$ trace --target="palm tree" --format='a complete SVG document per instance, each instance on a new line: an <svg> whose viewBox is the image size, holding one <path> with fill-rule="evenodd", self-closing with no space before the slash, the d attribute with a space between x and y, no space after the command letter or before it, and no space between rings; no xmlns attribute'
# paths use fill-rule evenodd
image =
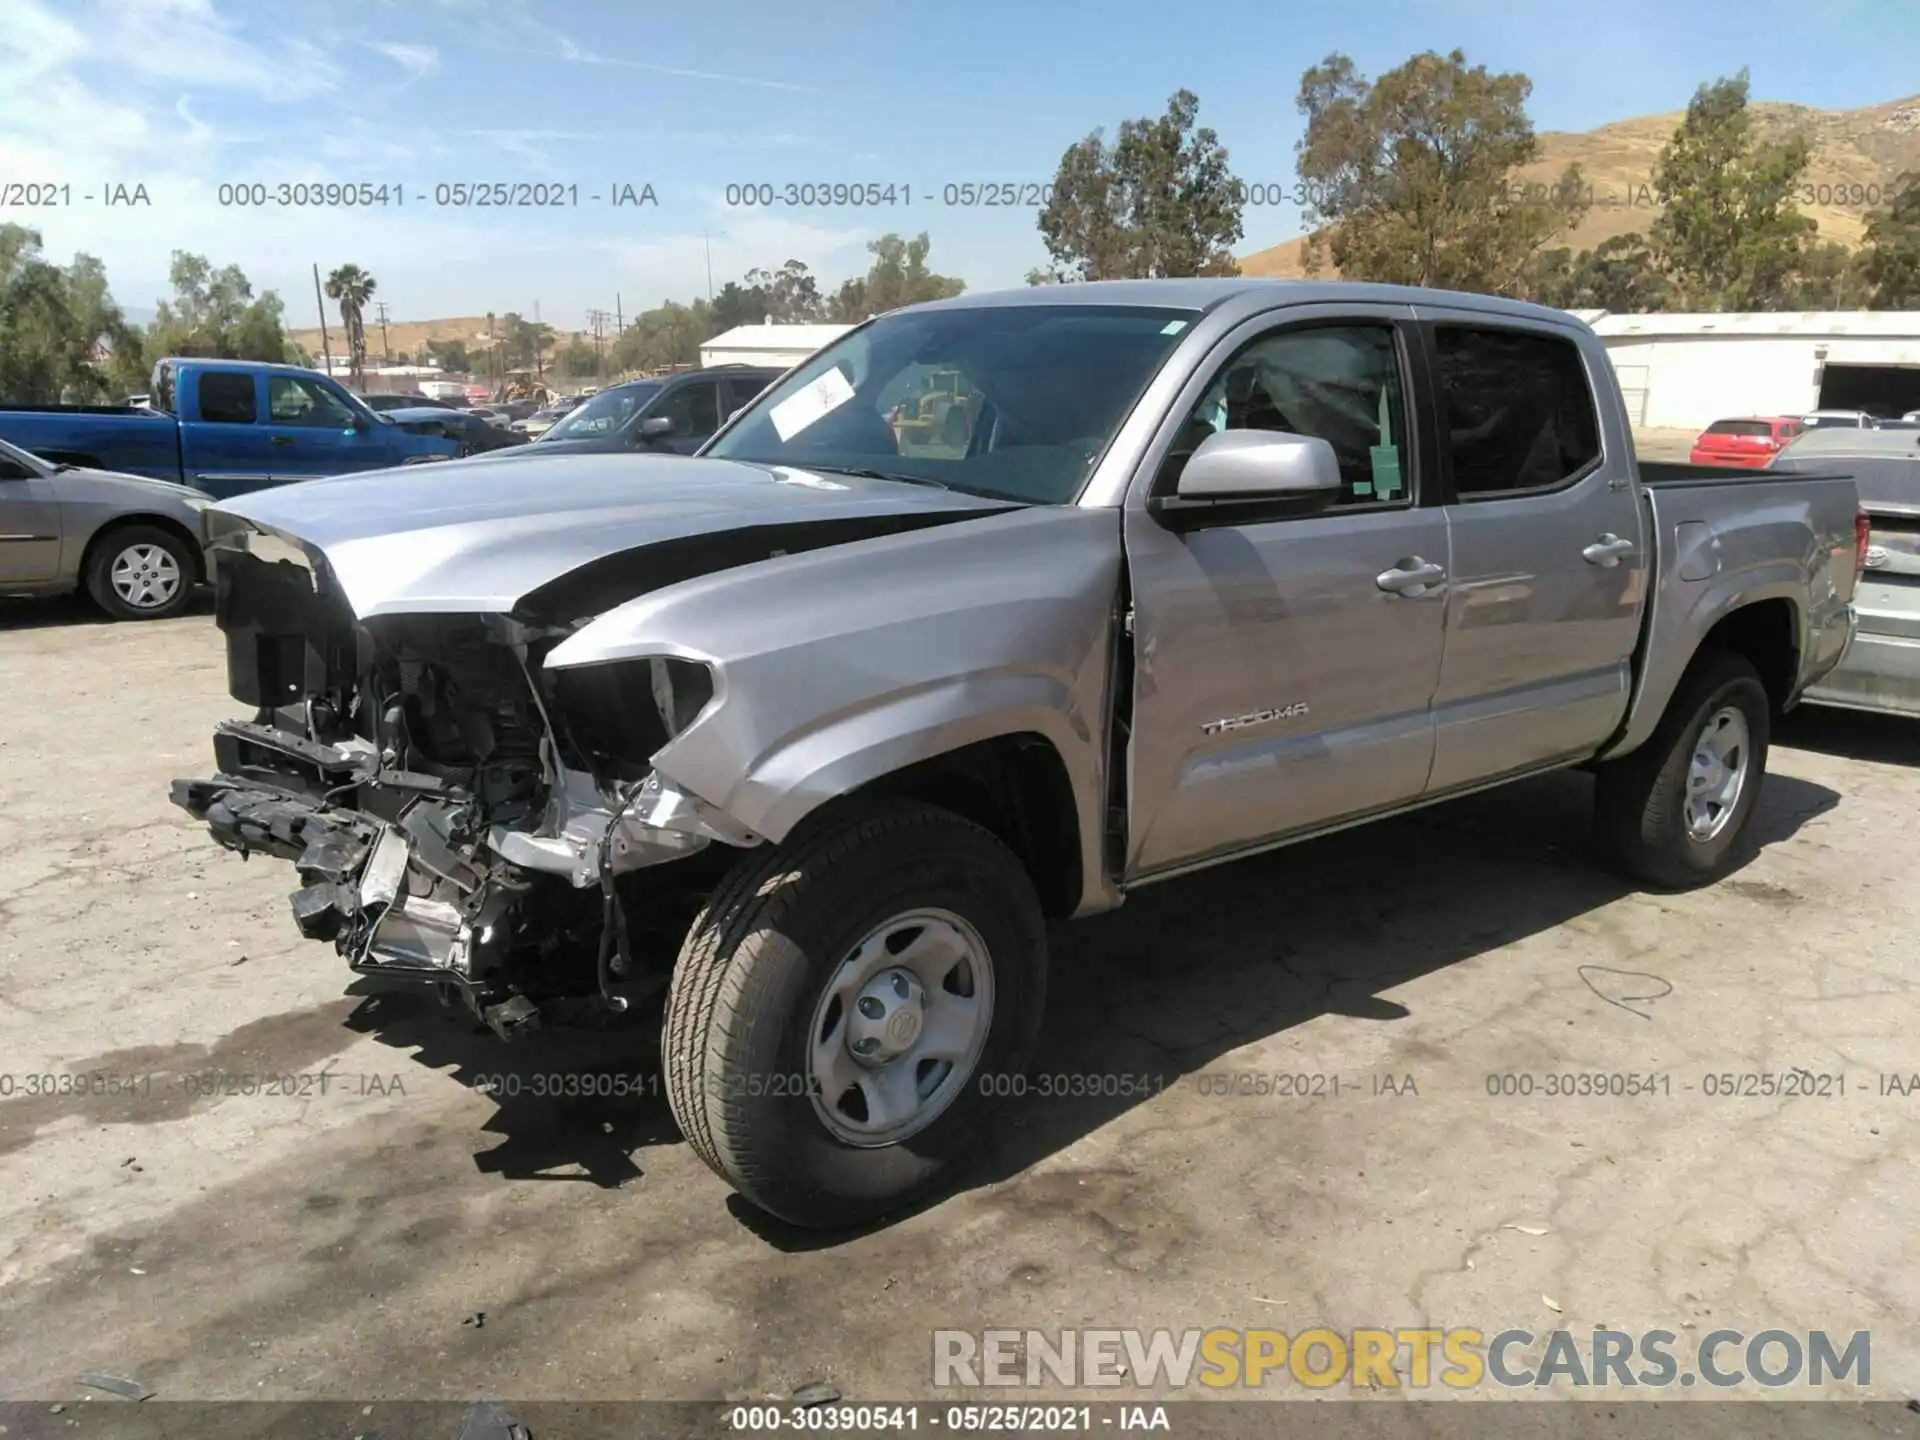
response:
<svg viewBox="0 0 1920 1440"><path fill-rule="evenodd" d="M365 342L363 315L365 305L377 288L375 278L356 265L350 263L338 267L329 274L325 284L325 294L338 303L349 349L350 367L350 381L355 389L364 388Z"/></svg>

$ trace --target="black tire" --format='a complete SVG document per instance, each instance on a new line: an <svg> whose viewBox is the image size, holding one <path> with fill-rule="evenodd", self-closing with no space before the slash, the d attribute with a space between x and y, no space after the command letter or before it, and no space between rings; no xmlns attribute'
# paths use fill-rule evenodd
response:
<svg viewBox="0 0 1920 1440"><path fill-rule="evenodd" d="M1689 889L1718 880L1745 858L1748 827L1764 783L1770 735L1771 705L1756 668L1746 658L1729 652L1709 651L1699 656L1682 680L1654 734L1636 751L1598 769L1595 797L1595 836L1608 858L1631 877L1668 889ZM1729 707L1737 709L1747 725L1747 755L1744 780L1726 823L1709 839L1695 839L1685 820L1689 768L1707 723Z"/></svg>
<svg viewBox="0 0 1920 1440"><path fill-rule="evenodd" d="M671 1111L694 1151L750 1203L790 1223L819 1230L854 1227L912 1203L945 1182L998 1103L999 1077L1022 1074L1036 1042L1045 995L1046 929L1034 886L1015 856L986 830L950 812L907 802L877 800L801 826L780 846L742 858L695 921L682 948L669 991L661 1045ZM842 962L862 939L893 917L936 906L968 922L985 944L994 992L984 1047L959 1091L925 1128L881 1148L849 1143L827 1128L809 1091L808 1045L817 1008Z"/></svg>
<svg viewBox="0 0 1920 1440"><path fill-rule="evenodd" d="M174 532L155 525L131 524L120 526L97 537L91 547L84 580L87 591L96 604L114 620L155 620L169 618L183 612L199 579L196 558L189 543ZM146 551L161 572L166 568L158 563L158 555L165 554L178 578L170 594L152 605L140 605L122 596L115 584L115 569L124 557Z"/></svg>

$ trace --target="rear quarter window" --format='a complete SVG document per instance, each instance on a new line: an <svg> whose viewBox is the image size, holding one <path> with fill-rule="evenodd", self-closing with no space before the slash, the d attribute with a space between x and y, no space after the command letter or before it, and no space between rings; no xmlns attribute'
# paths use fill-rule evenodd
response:
<svg viewBox="0 0 1920 1440"><path fill-rule="evenodd" d="M258 418L253 375L241 372L210 370L201 373L198 382L199 413L202 420L217 423L251 424Z"/></svg>

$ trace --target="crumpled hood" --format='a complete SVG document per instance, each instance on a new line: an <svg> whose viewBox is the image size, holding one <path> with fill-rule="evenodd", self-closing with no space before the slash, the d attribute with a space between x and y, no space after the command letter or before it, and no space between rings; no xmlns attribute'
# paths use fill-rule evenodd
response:
<svg viewBox="0 0 1920 1440"><path fill-rule="evenodd" d="M225 501L212 514L248 522L320 553L357 616L418 612L509 612L526 595L590 563L666 542L750 528L867 519L987 515L1010 508L1008 503L925 487L690 457L628 455L540 457L521 450L512 464L458 461L362 473L264 490Z"/></svg>

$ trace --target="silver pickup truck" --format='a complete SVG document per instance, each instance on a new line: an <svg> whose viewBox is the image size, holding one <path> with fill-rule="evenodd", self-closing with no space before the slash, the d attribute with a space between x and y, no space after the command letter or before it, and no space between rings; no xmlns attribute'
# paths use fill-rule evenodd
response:
<svg viewBox="0 0 1920 1440"><path fill-rule="evenodd" d="M1595 334L1566 313L1485 297L1345 284L1191 280L1040 288L912 307L867 322L785 376L691 457L512 457L313 482L232 501L211 513L231 692L256 718L218 727L216 776L175 782L174 798L228 848L293 860L295 921L364 975L438 987L501 1032L664 1006L663 1065L672 1112L695 1151L752 1202L802 1226L852 1225L937 1187L1032 1057L1046 993L1048 920L1111 910L1138 886L1558 767L1593 768L1599 846L1634 877L1671 888L1714 880L1738 861L1764 777L1771 718L1834 667L1850 644L1865 532L1850 479L1637 468L1614 374ZM893 423L930 384L966 391L965 425L924 433Z"/></svg>

